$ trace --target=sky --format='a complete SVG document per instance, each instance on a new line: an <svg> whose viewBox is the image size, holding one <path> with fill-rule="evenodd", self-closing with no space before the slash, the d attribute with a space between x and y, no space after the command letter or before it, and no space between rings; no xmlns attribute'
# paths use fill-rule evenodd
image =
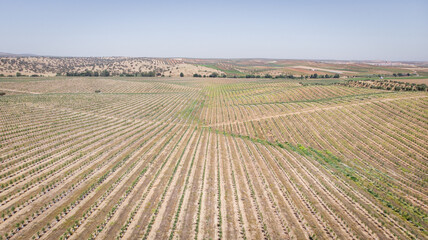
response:
<svg viewBox="0 0 428 240"><path fill-rule="evenodd" d="M60 0L51 1L43 0L0 0L0 52L61 56L112 56L159 57L228 58L324 59L343 60L428 61L428 0L274 0L184 1L152 0L146 1L76 0L72 1Z"/></svg>

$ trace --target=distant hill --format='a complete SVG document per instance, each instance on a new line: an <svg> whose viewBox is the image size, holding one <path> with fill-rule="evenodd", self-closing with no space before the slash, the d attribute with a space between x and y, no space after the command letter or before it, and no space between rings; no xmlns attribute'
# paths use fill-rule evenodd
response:
<svg viewBox="0 0 428 240"><path fill-rule="evenodd" d="M182 75L187 77L194 76L206 77L211 76L248 77L278 77L282 78L307 77L317 78L321 77L330 78L335 76L344 78L357 76L362 77L373 75L382 75L386 77L392 77L396 75L417 77L428 76L428 64L424 62L401 62L379 61L356 61L334 60L309 60L277 59L209 59L187 58L158 58L136 57L52 57L30 54L17 54L0 52L0 74L7 76L15 76L18 72L22 75L33 76L31 75L54 76L58 75L67 76L99 76L105 71L114 76L140 76L146 74L158 76L175 77Z"/></svg>
<svg viewBox="0 0 428 240"><path fill-rule="evenodd" d="M7 53L0 53L0 74L7 76L15 76L18 72L22 75L33 76L31 75L53 76L60 75L77 76L86 75L90 76L95 75L101 75L103 71L108 71L111 76L133 76L147 74L155 76L176 77L181 75L182 72L184 76L190 77L195 74L208 76L214 73L221 75L222 71L204 66L186 63L182 60L172 59L141 58L119 57L56 57L34 56L26 56L23 54L18 55L16 54L12 55Z"/></svg>
<svg viewBox="0 0 428 240"><path fill-rule="evenodd" d="M18 54L10 53L0 52L0 57L30 57L39 56L35 54L28 54L26 53L22 54Z"/></svg>

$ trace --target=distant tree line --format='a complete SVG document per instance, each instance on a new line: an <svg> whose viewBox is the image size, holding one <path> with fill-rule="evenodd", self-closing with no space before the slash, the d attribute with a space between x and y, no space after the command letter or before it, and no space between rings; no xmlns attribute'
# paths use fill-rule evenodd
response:
<svg viewBox="0 0 428 240"><path fill-rule="evenodd" d="M374 74L363 76L357 76L359 75L350 76L355 78L358 77L365 77L369 78L373 77L377 77L381 78L386 77L386 78L391 77L403 77L418 76L418 74L416 73L395 73L391 74Z"/></svg>
<svg viewBox="0 0 428 240"><path fill-rule="evenodd" d="M394 78L395 77L400 77L409 76L412 74L408 73L407 74L401 73L393 73Z"/></svg>
<svg viewBox="0 0 428 240"><path fill-rule="evenodd" d="M30 75L25 75L19 72L18 72L14 75L17 77L43 77L43 75L34 74ZM13 77L13 75L9 75L5 76L4 74L0 74L0 77Z"/></svg>
<svg viewBox="0 0 428 240"><path fill-rule="evenodd" d="M244 77L247 78L276 78L276 79L280 78L284 79L289 78L287 79L292 79L301 78L299 79L308 78L339 78L340 76L339 74L331 75L326 74L324 75L319 75L316 73L309 76L305 75L307 76L300 75L300 77L297 77L291 74L286 75L282 74L274 76L267 74L263 76L260 75L248 74Z"/></svg>
<svg viewBox="0 0 428 240"><path fill-rule="evenodd" d="M219 75L219 74L215 72L207 76L195 73L194 75L193 73L193 77L210 77L215 78L217 77L226 78L272 78L279 79L277 78L287 79L285 78L292 79L301 78L299 79L307 78L340 78L340 74L330 75L327 74L323 75L319 75L315 73L315 74L308 76L307 74L306 76L300 75L300 77L297 77L291 74L285 75L283 74L274 76L270 74L261 75L249 74L243 76L239 76L233 75L234 76L229 76L225 74Z"/></svg>
<svg viewBox="0 0 428 240"><path fill-rule="evenodd" d="M218 78L216 77L225 78L288 78L292 79L296 78L295 76L291 75L281 75L273 76L269 74L263 75L248 74L244 76L238 76L234 75L232 76L224 74L221 74L221 75L215 72L207 76L206 75L196 74L198 73L193 74L193 77L205 77ZM303 78L303 76L300 77Z"/></svg>
<svg viewBox="0 0 428 240"><path fill-rule="evenodd" d="M156 76L155 72L154 71L151 71L147 72L141 72L140 75L142 77L152 77Z"/></svg>
<svg viewBox="0 0 428 240"><path fill-rule="evenodd" d="M260 75L250 74L237 76L233 75L220 74L216 72L214 72L208 75L203 75L196 73L193 74L193 77L197 77L224 78L259 78L292 79L301 79L306 78L304 79L312 78L310 79L323 78L340 78L340 74L331 75L327 74L323 75L318 75L317 73L303 76L304 75L296 76L289 74L285 75L285 74L276 75L274 76L270 74ZM77 71L69 72L65 72L65 76L94 77L107 77L111 76L130 77L148 77L165 76L160 73L156 73L155 71L142 72L130 73L114 73L107 70L100 71L94 71L86 70L82 72ZM28 77L26 76L35 77L41 77L44 75L39 75L35 74L31 75L24 75L17 71L16 76L19 77ZM393 76L410 76L410 74L405 75L401 73L395 74L395 72ZM64 73L57 73L56 76L60 76L64 75ZM180 73L179 77L184 77L184 73ZM5 74L0 74L0 77L5 77ZM8 75L7 77L12 77L12 75Z"/></svg>
<svg viewBox="0 0 428 240"><path fill-rule="evenodd" d="M367 79L365 80L350 80L345 83L339 83L337 84L353 87L361 87L375 89L380 89L394 91L427 91L428 88L426 84L419 84L403 82L388 80L371 80Z"/></svg>
<svg viewBox="0 0 428 240"><path fill-rule="evenodd" d="M340 75L339 74L331 75L327 74L323 75L319 75L316 73L314 74L312 74L308 77L313 79L314 78L340 78Z"/></svg>
<svg viewBox="0 0 428 240"><path fill-rule="evenodd" d="M127 73L115 74L111 73L107 70L101 71L102 72L95 71L91 71L87 70L83 72L65 72L66 76L79 76L98 77L107 77L112 76L131 77L155 77L156 75L157 74L153 71L144 72L132 73ZM57 73L57 76L61 76L62 75L61 73Z"/></svg>
<svg viewBox="0 0 428 240"><path fill-rule="evenodd" d="M100 72L96 71L91 71L87 70L83 72L66 72L66 76L82 76L97 77L102 76L106 77L110 76L110 72L106 70ZM57 76L62 74L58 73Z"/></svg>
<svg viewBox="0 0 428 240"><path fill-rule="evenodd" d="M193 77L205 77L203 78L207 77L214 78L220 77L218 78L227 78L227 75L225 74L221 74L221 75L216 72L214 72L209 75L208 76L206 75L196 74L198 73L193 74Z"/></svg>

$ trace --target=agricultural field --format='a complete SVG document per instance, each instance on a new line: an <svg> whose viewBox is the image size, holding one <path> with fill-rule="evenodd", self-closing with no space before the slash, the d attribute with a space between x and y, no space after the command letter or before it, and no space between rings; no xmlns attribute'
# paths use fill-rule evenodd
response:
<svg viewBox="0 0 428 240"><path fill-rule="evenodd" d="M271 75L273 77L308 77L316 73L320 79L327 74L331 77L337 74L342 78L369 77L383 77L388 78L405 77L423 80L419 81L415 80L407 82L414 83L426 83L428 76L428 62L404 62L342 61L263 59L210 59L188 58L157 58L135 57L56 57L3 55L0 51L0 81L5 77L25 76L40 77L67 76L120 76L133 77L145 75L163 77L178 77L182 74L186 77L198 75L207 77L211 75L232 77L261 76Z"/></svg>
<svg viewBox="0 0 428 240"><path fill-rule="evenodd" d="M428 62L396 62L374 61L338 61L316 60L296 60L274 59L182 59L185 63L198 65L218 70L223 72L228 76L234 76L241 77L249 74L253 74L263 76L267 74L274 76L287 75L292 75L296 77L303 76L309 76L313 74L324 75L326 74L331 75L338 74L344 78L375 76L381 75L387 77L403 75L402 76L422 77L427 78L428 74Z"/></svg>
<svg viewBox="0 0 428 240"><path fill-rule="evenodd" d="M345 86L334 84L316 85L303 83L300 79L227 78L67 77L21 78L14 77L0 79L0 114L0 239L428 239L428 145L428 95L427 91L407 92ZM318 70L326 70L326 66L320 65Z"/></svg>

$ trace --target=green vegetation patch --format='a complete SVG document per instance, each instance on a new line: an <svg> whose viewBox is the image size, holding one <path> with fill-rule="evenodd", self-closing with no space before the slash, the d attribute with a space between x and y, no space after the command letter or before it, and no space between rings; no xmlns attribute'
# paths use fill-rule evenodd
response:
<svg viewBox="0 0 428 240"><path fill-rule="evenodd" d="M414 205L409 201L402 197L395 194L391 189L399 187L392 183L393 179L384 174L381 173L375 169L364 172L369 175L365 175L356 171L356 169L347 165L344 161L327 150L320 150L310 147L306 147L300 144L294 145L288 142L271 142L266 140L238 134L230 133L223 131L215 130L216 133L243 139L256 143L277 147L300 154L308 159L312 159L316 161L336 175L343 179L347 179L352 182L361 189L368 193L390 211L384 210L384 214L394 214L409 224L414 226L422 232L426 237L428 234L427 227L428 215L424 210Z"/></svg>

